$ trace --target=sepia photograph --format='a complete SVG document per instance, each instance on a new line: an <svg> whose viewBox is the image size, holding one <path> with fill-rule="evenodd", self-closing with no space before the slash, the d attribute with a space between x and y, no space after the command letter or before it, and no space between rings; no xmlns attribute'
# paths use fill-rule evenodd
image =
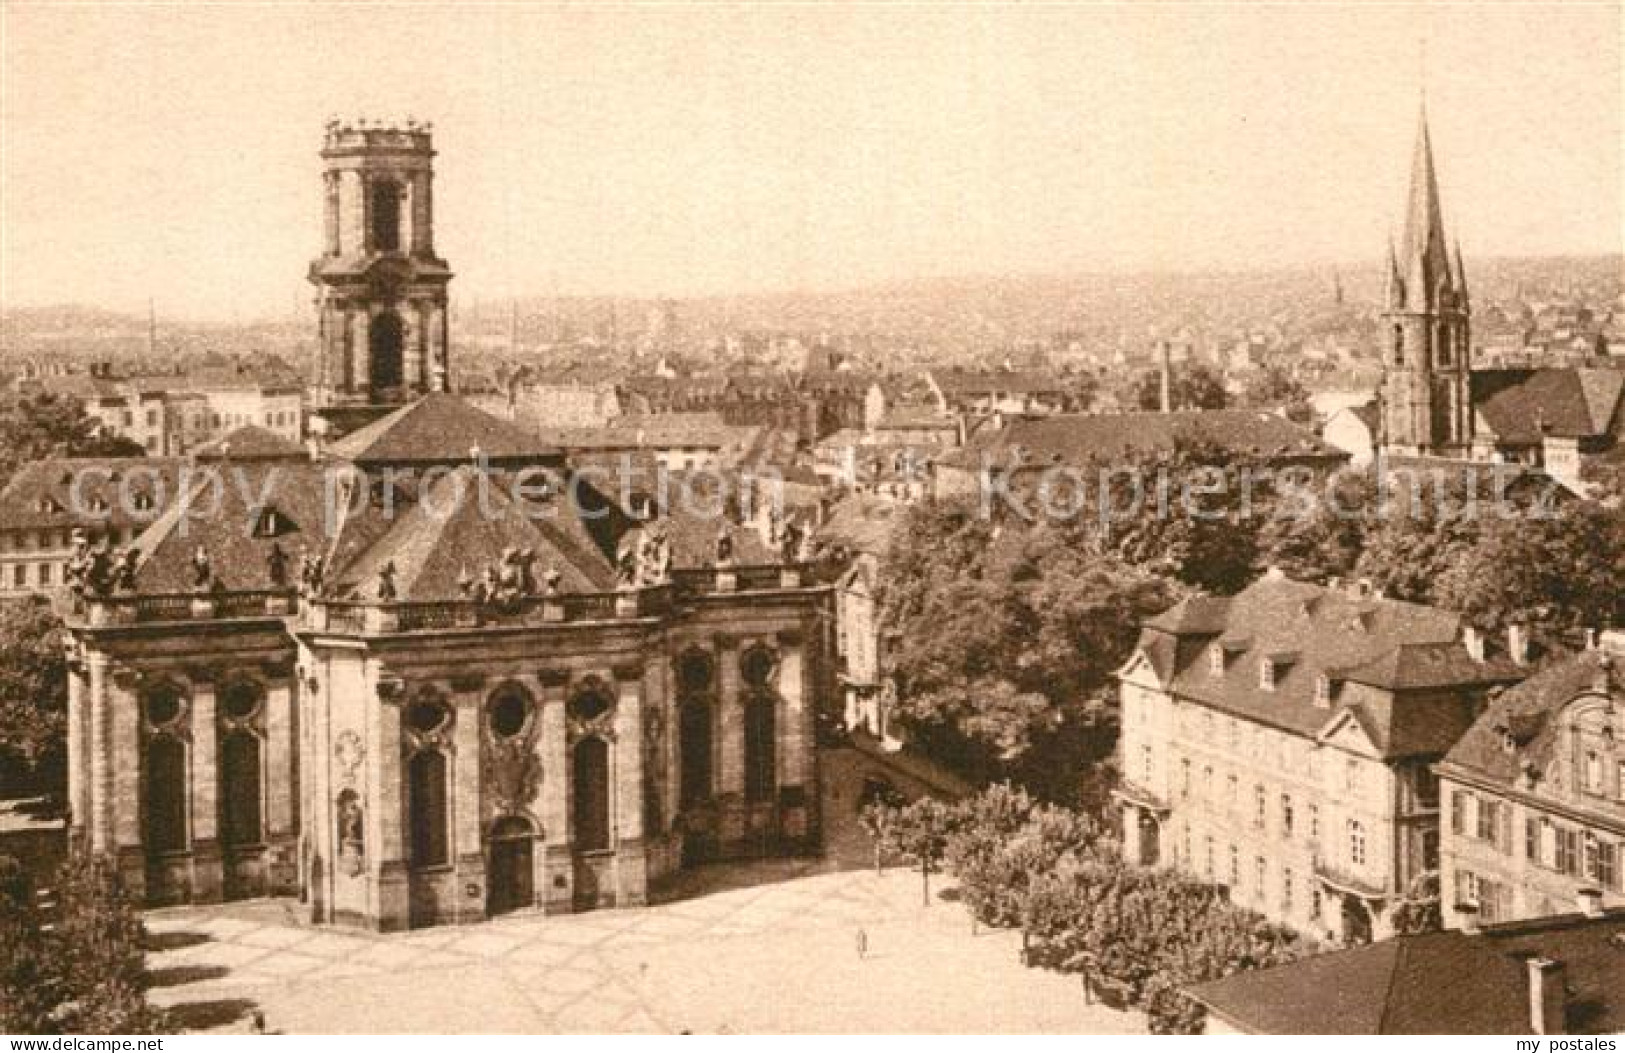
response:
<svg viewBox="0 0 1625 1053"><path fill-rule="evenodd" d="M1501 1053L1609 1049L1625 1016L1625 1L707 2L0 0L0 1032L9 1050L187 1051L253 1036L451 1036L488 1048L507 1036L902 1036L1093 1036L1110 1052L1182 1035L1494 1035Z"/></svg>

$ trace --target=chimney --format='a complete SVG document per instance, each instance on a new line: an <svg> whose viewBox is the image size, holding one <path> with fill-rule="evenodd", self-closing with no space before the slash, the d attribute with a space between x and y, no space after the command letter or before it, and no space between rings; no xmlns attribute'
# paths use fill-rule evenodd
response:
<svg viewBox="0 0 1625 1053"><path fill-rule="evenodd" d="M1598 888L1591 886L1578 888L1576 893L1578 908L1585 917L1593 919L1602 917L1604 913L1602 891Z"/></svg>
<svg viewBox="0 0 1625 1053"><path fill-rule="evenodd" d="M1456 904L1455 911L1458 917L1461 932L1465 935L1476 936L1481 933L1478 904L1474 902L1461 902Z"/></svg>
<svg viewBox="0 0 1625 1053"><path fill-rule="evenodd" d="M1166 339L1159 342L1160 368L1160 411L1165 414L1172 412L1171 378L1172 368L1170 343Z"/></svg>
<svg viewBox="0 0 1625 1053"><path fill-rule="evenodd" d="M1480 663L1485 662L1485 651L1483 634L1475 627L1470 625L1464 625L1462 629L1462 641L1466 649L1473 660Z"/></svg>
<svg viewBox="0 0 1625 1053"><path fill-rule="evenodd" d="M1563 963L1536 955L1526 959L1528 982L1528 998L1531 1032L1540 1035L1565 1034L1566 990L1565 992L1566 970Z"/></svg>
<svg viewBox="0 0 1625 1053"><path fill-rule="evenodd" d="M1527 630L1524 626L1517 624L1507 626L1507 641L1509 656L1514 663L1521 666L1528 664L1529 656L1529 650Z"/></svg>

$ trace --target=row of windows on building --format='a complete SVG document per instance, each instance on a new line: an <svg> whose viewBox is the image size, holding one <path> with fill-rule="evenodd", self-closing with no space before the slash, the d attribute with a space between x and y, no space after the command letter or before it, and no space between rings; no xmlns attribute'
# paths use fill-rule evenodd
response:
<svg viewBox="0 0 1625 1053"><path fill-rule="evenodd" d="M1224 871L1220 870L1216 840L1213 835L1204 835L1200 860L1192 852L1192 833L1188 823L1183 827L1180 852L1186 868L1199 873L1207 880L1226 883L1233 900L1249 902L1264 909L1270 909L1268 882L1269 864L1266 856L1258 855L1253 859L1251 876L1244 874L1239 847L1233 843L1226 846ZM1291 865L1282 865L1276 887L1277 899L1275 904L1283 914L1292 915L1298 908L1298 876ZM1307 890L1307 918L1319 921L1323 908L1322 897L1318 885L1311 881Z"/></svg>
<svg viewBox="0 0 1625 1053"><path fill-rule="evenodd" d="M445 866L450 854L450 763L440 743L456 717L452 708L437 698L423 697L405 708L404 722L417 744L407 756L407 828L411 831L410 862L417 869ZM147 726L145 812L146 845L155 854L188 849L189 786L186 738L181 723L186 709L181 692L166 685L147 694L144 707ZM225 847L254 847L261 840L262 744L257 724L264 698L256 686L239 684L222 690L218 767L221 841ZM680 798L684 808L702 803L713 795L714 708L710 701L715 672L709 655L693 651L679 663ZM765 649L753 649L741 657L741 671L747 691L743 716L743 795L749 803L771 802L776 791L777 695L772 689L775 660ZM587 732L570 747L572 838L577 852L597 852L612 849L611 743L598 732ZM536 702L524 688L508 683L491 694L484 711L487 731L499 743L522 738L533 730ZM584 689L568 702L570 720L583 727L600 727L614 705L604 690Z"/></svg>
<svg viewBox="0 0 1625 1053"><path fill-rule="evenodd" d="M209 428L235 427L257 423L254 413L229 413L194 411L188 419L185 415L177 415L177 424L188 424L193 432ZM272 411L268 410L263 413L263 424L267 427L286 427L298 423L298 412L289 410ZM120 415L121 428L128 429L135 427L135 412L126 408ZM155 407L145 410L145 427L156 428L159 423L159 412Z"/></svg>
<svg viewBox="0 0 1625 1053"><path fill-rule="evenodd" d="M1596 836L1594 832L1532 814L1525 817L1522 857L1530 863L1558 874L1592 881L1604 888L1625 891L1625 875L1621 871L1622 846ZM1451 833L1459 837L1470 838L1490 846L1505 855L1516 857L1519 849L1514 837L1513 809L1509 802L1458 789L1451 794Z"/></svg>
<svg viewBox="0 0 1625 1053"><path fill-rule="evenodd" d="M11 552L65 550L71 548L74 529L70 527L33 530L19 530L0 532L0 553ZM139 530L136 526L118 527L110 526L92 534L89 540L94 541L106 540L115 545L132 541ZM103 501L98 508L93 500L92 511L106 511L106 505Z"/></svg>
<svg viewBox="0 0 1625 1053"><path fill-rule="evenodd" d="M1178 730L1182 738L1203 743L1210 750L1221 750L1271 765L1279 764L1283 770L1306 771L1310 782L1318 781L1321 776L1322 750L1309 740L1250 721L1216 713L1212 708L1184 706L1179 709Z"/></svg>

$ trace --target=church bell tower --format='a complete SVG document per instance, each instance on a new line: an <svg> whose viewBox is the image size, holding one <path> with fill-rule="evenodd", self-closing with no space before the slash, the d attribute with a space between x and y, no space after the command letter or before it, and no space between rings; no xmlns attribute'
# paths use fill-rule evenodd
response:
<svg viewBox="0 0 1625 1053"><path fill-rule="evenodd" d="M316 409L334 423L354 415L360 420L433 391L448 390L447 286L452 273L434 249L431 127L412 120L399 125L329 121L321 154L324 162L325 222L323 252L310 264L309 279L317 288L319 352L314 383Z"/></svg>
<svg viewBox="0 0 1625 1053"><path fill-rule="evenodd" d="M1402 241L1398 251L1389 244L1383 335L1383 371L1379 444L1387 455L1466 458L1471 445L1469 302L1458 242L1452 259L1447 247L1425 109L1419 120Z"/></svg>

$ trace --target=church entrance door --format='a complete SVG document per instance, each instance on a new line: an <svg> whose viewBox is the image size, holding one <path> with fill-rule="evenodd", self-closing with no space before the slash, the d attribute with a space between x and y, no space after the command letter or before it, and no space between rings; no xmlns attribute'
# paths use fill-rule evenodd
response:
<svg viewBox="0 0 1625 1053"><path fill-rule="evenodd" d="M488 878L488 914L497 915L532 906L534 902L533 830L526 820L514 816L498 820L491 833Z"/></svg>

